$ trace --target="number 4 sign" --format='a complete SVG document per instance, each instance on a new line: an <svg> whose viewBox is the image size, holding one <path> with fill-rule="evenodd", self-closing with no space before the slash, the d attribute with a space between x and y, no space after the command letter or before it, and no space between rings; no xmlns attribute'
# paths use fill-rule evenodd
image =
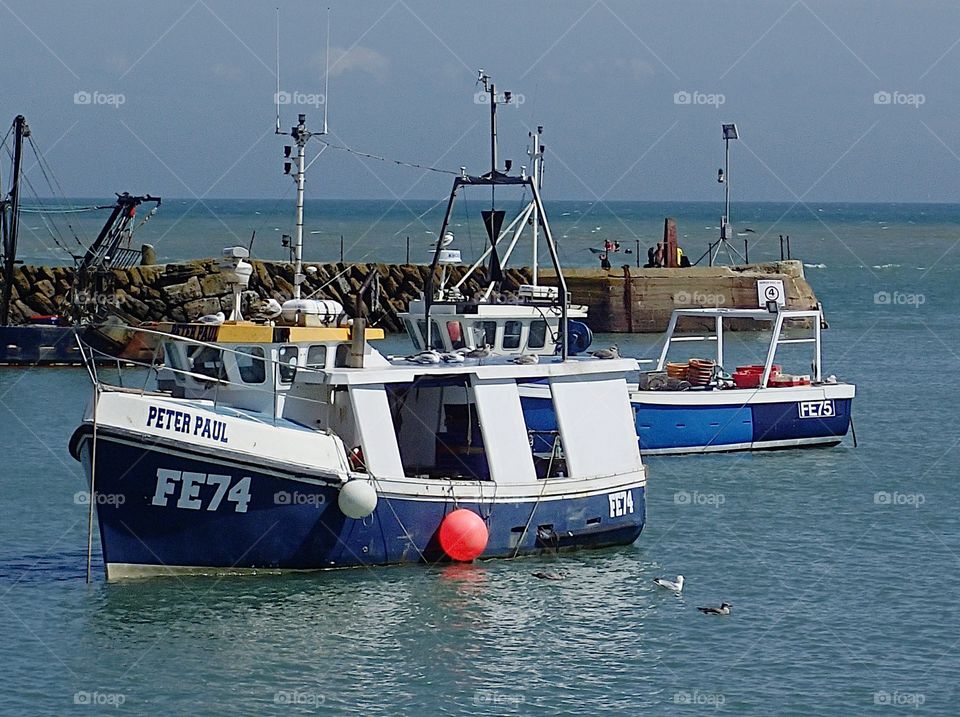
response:
<svg viewBox="0 0 960 717"><path fill-rule="evenodd" d="M757 280L758 305L762 308L766 308L769 301L776 301L778 306L786 306L784 285L782 280Z"/></svg>

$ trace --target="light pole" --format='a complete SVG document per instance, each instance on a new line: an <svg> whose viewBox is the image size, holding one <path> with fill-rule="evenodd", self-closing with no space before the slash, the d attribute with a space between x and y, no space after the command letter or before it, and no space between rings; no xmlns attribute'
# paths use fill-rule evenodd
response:
<svg viewBox="0 0 960 717"><path fill-rule="evenodd" d="M721 234L715 250L711 255L710 265L712 266L715 259L719 254L721 247L726 248L729 258L731 250L739 256L739 252L729 243L732 239L732 232L730 224L730 190L729 171L730 141L739 139L737 127L734 123L722 124L723 136L725 147L725 167L718 170L717 182L724 185L724 210L721 225Z"/></svg>

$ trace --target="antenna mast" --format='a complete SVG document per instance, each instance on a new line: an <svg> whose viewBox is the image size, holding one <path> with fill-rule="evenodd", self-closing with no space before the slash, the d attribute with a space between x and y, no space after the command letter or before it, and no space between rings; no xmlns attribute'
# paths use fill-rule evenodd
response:
<svg viewBox="0 0 960 717"><path fill-rule="evenodd" d="M276 114L275 134L282 134L281 128L280 111L280 95L281 91L280 76L280 10L278 6L276 9L276 92L275 96Z"/></svg>

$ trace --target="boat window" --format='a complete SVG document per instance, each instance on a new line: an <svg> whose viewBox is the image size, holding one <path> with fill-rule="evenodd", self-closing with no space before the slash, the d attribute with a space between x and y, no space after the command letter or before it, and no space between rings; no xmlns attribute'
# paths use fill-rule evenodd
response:
<svg viewBox="0 0 960 717"><path fill-rule="evenodd" d="M297 346L282 346L279 351L278 364L279 379L281 383L291 383L295 377L299 351Z"/></svg>
<svg viewBox="0 0 960 717"><path fill-rule="evenodd" d="M443 338L439 326L435 320L431 320L432 331L430 343L433 349L441 351L445 350ZM423 337L423 342L418 342L418 346L421 347L426 343L427 329L427 325L425 320L417 320L418 327Z"/></svg>
<svg viewBox="0 0 960 717"><path fill-rule="evenodd" d="M465 348L466 344L462 325L460 321L448 321L447 324L448 333L451 343L451 347L455 349Z"/></svg>
<svg viewBox="0 0 960 717"><path fill-rule="evenodd" d="M192 348L189 355L192 372L216 379L226 379L225 373L222 360L222 351L208 346L199 346Z"/></svg>
<svg viewBox="0 0 960 717"><path fill-rule="evenodd" d="M313 345L309 347L308 351L306 364L307 368L320 369L324 369L326 366L326 359L327 347L324 345Z"/></svg>
<svg viewBox="0 0 960 717"><path fill-rule="evenodd" d="M515 349L520 347L521 341L522 322L514 320L505 322L503 345L503 349Z"/></svg>
<svg viewBox="0 0 960 717"><path fill-rule="evenodd" d="M481 321L476 323L476 327L481 330L482 343L489 344L491 347L496 345L497 321Z"/></svg>
<svg viewBox="0 0 960 717"><path fill-rule="evenodd" d="M404 319L404 324L407 332L415 347L422 350L424 347L423 341L421 338L413 321L409 319Z"/></svg>
<svg viewBox="0 0 960 717"><path fill-rule="evenodd" d="M235 359L238 367L241 380L245 383L263 383L266 377L265 356L263 348L259 346L241 346L236 348Z"/></svg>
<svg viewBox="0 0 960 717"><path fill-rule="evenodd" d="M164 342L163 347L163 361L172 369L177 372L186 370L186 368L181 361L181 355L176 344L173 342Z"/></svg>
<svg viewBox="0 0 960 717"><path fill-rule="evenodd" d="M334 364L336 368L343 368L348 366L350 354L350 345L342 343L337 346L335 355Z"/></svg>
<svg viewBox="0 0 960 717"><path fill-rule="evenodd" d="M547 323L543 320L534 320L530 325L527 344L528 348L535 349L543 348L546 343Z"/></svg>

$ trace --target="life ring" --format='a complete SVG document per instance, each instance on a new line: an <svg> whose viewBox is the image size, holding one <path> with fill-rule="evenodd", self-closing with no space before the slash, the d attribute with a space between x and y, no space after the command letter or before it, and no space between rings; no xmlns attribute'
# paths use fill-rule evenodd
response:
<svg viewBox="0 0 960 717"><path fill-rule="evenodd" d="M357 472L366 472L366 467L361 446L356 446L348 453L348 461L351 470Z"/></svg>

